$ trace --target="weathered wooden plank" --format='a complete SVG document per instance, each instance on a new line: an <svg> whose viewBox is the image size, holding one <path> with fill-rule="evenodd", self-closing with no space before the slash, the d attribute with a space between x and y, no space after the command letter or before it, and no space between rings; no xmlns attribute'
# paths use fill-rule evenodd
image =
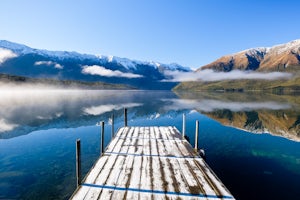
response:
<svg viewBox="0 0 300 200"><path fill-rule="evenodd" d="M133 167L131 175L131 178L129 179L133 180L129 182L129 188L135 188L139 189L141 185L141 173L142 167L143 157L139 156L135 156L134 159ZM139 197L139 193L136 192L136 193L131 192L127 194L127 199L138 199Z"/></svg>
<svg viewBox="0 0 300 200"><path fill-rule="evenodd" d="M205 180L204 175L203 176L202 172L192 159L186 159L187 164L188 163L190 170L191 168L191 173L193 173L194 178L197 180L199 185L203 191L204 194L215 194L214 190L210 187L209 183Z"/></svg>
<svg viewBox="0 0 300 200"><path fill-rule="evenodd" d="M103 185L107 180L111 173L111 170L117 161L119 157L118 155L113 155L115 156L110 156L110 158L106 165L104 165L101 167L102 171L103 172L99 173L97 178L94 182L94 184L101 185ZM84 198L87 199L96 199L103 195L102 193L102 189L100 188L91 188L91 189L88 193L88 195ZM119 140L117 141L119 142L110 144L109 147L115 151L117 152L122 150L121 149L124 147L125 140ZM126 135L130 134L130 129L127 127L124 128L119 131ZM109 191L105 190L104 193L111 192L112 190ZM92 176L93 175L89 176L92 177ZM111 146L114 145L113 147Z"/></svg>
<svg viewBox="0 0 300 200"><path fill-rule="evenodd" d="M111 186L116 186L122 172L123 167L124 169L124 164L127 157L125 156L127 155L118 155L117 159L115 162L113 167L106 170L110 170L109 176L107 178L105 182L106 185ZM105 191L104 189L99 198L102 199L110 199L110 198L112 195L114 190L112 189L110 190L106 189ZM125 139L121 148L120 152L123 152L128 153L128 151L130 147L130 143L131 143L130 139ZM127 137L131 137L134 131L134 128L129 128L127 135ZM102 183L103 185L102 181L99 183L97 181L97 185Z"/></svg>
<svg viewBox="0 0 300 200"><path fill-rule="evenodd" d="M228 198L232 197L230 193L204 161L196 154L191 146L186 140L182 140L181 135L177 129L169 126L170 127L128 127L120 128L112 142L107 147L104 156L99 159L84 181L84 184L77 190L71 199L156 199L221 199L222 195Z"/></svg>
<svg viewBox="0 0 300 200"><path fill-rule="evenodd" d="M154 127L153 127L155 134L155 138L158 139L163 139L163 136L161 134L161 132L160 132L158 127L156 126Z"/></svg>
<svg viewBox="0 0 300 200"><path fill-rule="evenodd" d="M149 139L143 139L143 155L151 155L151 149L150 151L151 145L151 140Z"/></svg>
<svg viewBox="0 0 300 200"><path fill-rule="evenodd" d="M154 131L154 127L149 127L150 129L150 138L157 140L156 139L156 135Z"/></svg>
<svg viewBox="0 0 300 200"><path fill-rule="evenodd" d="M110 170L110 172L106 179L107 180L103 183L103 181L99 182L96 183L100 185L104 185L104 184L110 186L115 187L117 182L119 178L120 172L123 166L123 164L125 160L126 156L121 155L120 157L119 155L116 161L111 169L106 169L109 170ZM99 197L99 199L110 199L112 194L114 190L112 189L104 189Z"/></svg>
<svg viewBox="0 0 300 200"><path fill-rule="evenodd" d="M91 189L87 187L84 187L80 186L75 192L71 198L71 199L76 200L80 200L84 199L86 195L87 195L89 190Z"/></svg>
<svg viewBox="0 0 300 200"><path fill-rule="evenodd" d="M151 171L152 169L152 158L150 157L143 157L142 161L141 176L140 188L144 189L148 189L152 190L153 188L152 180L153 178L153 171Z"/></svg>
<svg viewBox="0 0 300 200"><path fill-rule="evenodd" d="M163 170L161 160L160 162L159 158L154 158L152 159L152 163L153 175L152 173L153 179L152 183L153 187L153 190L162 191L164 191L164 184L163 180L165 179Z"/></svg>
<svg viewBox="0 0 300 200"><path fill-rule="evenodd" d="M106 169L102 169L107 163L106 157L107 158L109 157L104 155L104 156L99 159L96 164L94 168L95 170L91 170L85 181L85 183L96 183L96 179L98 180L100 175L100 180L105 180L105 178L109 175L109 171L106 170L106 171L102 172L100 172ZM79 195L76 196L75 199L97 199L102 190L101 188L93 188L83 187L81 186ZM116 142L113 141L108 147L107 149L113 149L116 151L120 151L121 145L125 142L122 140L115 140ZM118 156L111 156L109 160L107 168L108 167L109 168L113 163L117 157ZM128 128L124 127L126 128L121 128L118 133L122 134L127 135L128 131ZM82 191L84 191L88 194L82 196ZM101 181L97 181L97 183L101 185Z"/></svg>
<svg viewBox="0 0 300 200"><path fill-rule="evenodd" d="M178 183L174 182L173 183L172 174L170 172L169 168L169 164L166 158L160 158L161 167L162 179L163 177L162 182L164 192L165 191L176 191L175 188L177 187L174 185Z"/></svg>
<svg viewBox="0 0 300 200"><path fill-rule="evenodd" d="M207 164L202 160L204 159L195 159L195 162L200 164L198 165L201 166L202 166L204 170L204 173L207 174L210 179L214 184L218 191L219 191L220 195L225 196L231 196L230 192L228 190L225 186L214 173Z"/></svg>
<svg viewBox="0 0 300 200"><path fill-rule="evenodd" d="M199 194L203 193L200 188L197 181L195 180L193 176L189 170L189 167L187 166L185 160L187 159L173 159L170 161L174 163L172 164L175 166L177 166L178 170L183 178L183 179L187 186L186 187L188 188L188 192L192 194Z"/></svg>
<svg viewBox="0 0 300 200"><path fill-rule="evenodd" d="M136 127L134 128L134 132L132 136L132 137L136 138L140 137L140 133L138 128Z"/></svg>
<svg viewBox="0 0 300 200"><path fill-rule="evenodd" d="M184 156L198 157L200 157L198 153L195 152L195 151L187 140L183 139L185 140L177 141L176 141L178 145L178 147Z"/></svg>
<svg viewBox="0 0 300 200"><path fill-rule="evenodd" d="M112 152L119 153L121 152L125 154L128 153L128 149L130 148L132 140L131 137L134 131L134 129L133 128L129 128L127 135L127 136L124 140L123 138L124 143L123 143L119 152L118 151L114 151Z"/></svg>
<svg viewBox="0 0 300 200"><path fill-rule="evenodd" d="M142 200L146 199L157 200L192 200L190 199L197 200L218 199L222 199L217 197L209 198L205 197L205 195L194 196L186 194L179 196L176 194L170 193L166 195L167 194L161 193L155 193L132 191L121 190L117 190L113 192L115 193L113 194L120 193L117 195L125 197L123 198L126 199L138 199ZM118 200L112 196L110 198L112 200ZM131 197L136 196L133 198ZM108 198L104 198L107 199L109 199Z"/></svg>
<svg viewBox="0 0 300 200"><path fill-rule="evenodd" d="M145 138L149 139L150 137L150 132L149 127L143 127L143 131L144 137Z"/></svg>
<svg viewBox="0 0 300 200"><path fill-rule="evenodd" d="M115 139L111 141L111 143L107 146L106 151L107 152L112 152L116 147L117 146L121 147L119 146L124 142L121 138L120 140L120 136L121 134L125 136L126 138L128 131L128 127L124 127L122 128L117 132L116 137ZM116 139L117 138L119 139Z"/></svg>
<svg viewBox="0 0 300 200"><path fill-rule="evenodd" d="M150 140L151 145L150 149L151 151L151 155L158 155L157 142L157 140ZM150 132L153 138L156 138L156 134L154 129L153 126L150 130Z"/></svg>
<svg viewBox="0 0 300 200"><path fill-rule="evenodd" d="M110 174L110 170L108 169L112 168L116 161L118 157L118 155L111 155L113 156L109 156L109 158L102 168L101 167L101 172L96 176L96 180L92 182L94 183L92 184L103 185L106 181L107 179ZM98 199L101 194L102 190L102 188L90 187L90 189L84 199ZM92 177L90 173L87 178L87 179L91 177ZM84 188L86 186L80 186Z"/></svg>
<svg viewBox="0 0 300 200"><path fill-rule="evenodd" d="M176 168L177 167L172 166L169 159L165 158L160 158L160 160L163 164L165 166L164 169L164 173L168 178L165 179L166 182L162 183L167 187L164 188L166 192L172 192L181 193L179 192L184 191L186 190L182 188L185 187L181 184L180 183L180 179L181 177ZM178 197L178 195L173 195L173 197ZM171 196L166 194L167 198L168 197Z"/></svg>
<svg viewBox="0 0 300 200"><path fill-rule="evenodd" d="M95 183L95 181L102 168L105 163L106 165L107 159L108 161L108 156L102 156L96 163L92 169L91 169L88 177L84 180L82 180L86 183ZM79 191L73 198L74 199L84 199L87 193L88 193L90 189L89 187L85 187L79 186L82 187ZM101 158L101 162L100 160Z"/></svg>
<svg viewBox="0 0 300 200"><path fill-rule="evenodd" d="M184 155L180 149L179 146L181 146L181 144L182 142L179 143L179 145L178 147L178 142L174 140L169 140L170 145L169 147L169 151L173 152L174 156L178 157L189 156L193 156L190 154Z"/></svg>
<svg viewBox="0 0 300 200"><path fill-rule="evenodd" d="M177 129L177 128L169 126L168 129L174 140L182 140L182 134L180 134L180 133Z"/></svg>
<svg viewBox="0 0 300 200"><path fill-rule="evenodd" d="M124 188L128 188L129 184L131 180L131 177L133 166L134 157L132 156L127 156L123 167L120 173L119 177L120 177L117 183L116 184L117 187ZM126 192L114 191L112 197L112 199L124 199L125 195L126 197Z"/></svg>

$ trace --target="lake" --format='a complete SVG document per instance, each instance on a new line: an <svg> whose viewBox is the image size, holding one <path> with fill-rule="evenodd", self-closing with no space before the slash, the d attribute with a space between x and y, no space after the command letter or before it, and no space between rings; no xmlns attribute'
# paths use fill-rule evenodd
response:
<svg viewBox="0 0 300 200"><path fill-rule="evenodd" d="M105 142L106 146L111 138L111 130L110 117L114 112L115 120L115 130L123 125L123 107L128 108L128 124L133 126L170 125L182 130L182 115L186 114L186 132L193 146L194 142L195 121L199 120L200 126L199 145L206 151L206 160L209 165L226 186L237 199L298 199L300 195L300 96L294 95L282 95L258 93L175 93L168 91L78 91L74 90L62 91L49 90L45 91L34 91L1 91L0 107L0 199L68 199L76 188L75 165L75 142L77 138L81 138L83 176L87 173L99 156L100 148L100 126L96 125L101 121L105 121Z"/></svg>

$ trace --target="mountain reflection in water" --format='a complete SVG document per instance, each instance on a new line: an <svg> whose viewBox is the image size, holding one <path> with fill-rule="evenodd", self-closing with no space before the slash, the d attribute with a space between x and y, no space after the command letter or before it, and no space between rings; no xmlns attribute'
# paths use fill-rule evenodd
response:
<svg viewBox="0 0 300 200"><path fill-rule="evenodd" d="M250 93L177 93L178 96L185 100L175 100L174 104L178 106L183 105L187 107L193 108L211 118L218 121L224 125L240 129L253 133L271 133L269 134L280 136L297 141L300 141L300 100L298 95L280 95L272 94Z"/></svg>
<svg viewBox="0 0 300 200"><path fill-rule="evenodd" d="M0 111L0 139L11 138L30 133L35 130L44 130L52 128L73 128L96 124L99 120L99 116L106 120L110 115L110 111L114 111L117 118L122 116L122 109L125 107L130 108L141 107L146 109L135 109L137 115L146 115L154 111L159 110L158 106L161 106L159 98L175 98L174 94L170 92L164 92L126 91L105 90L101 91L97 90L89 90L85 91L79 90L47 90L43 91L25 91L3 92L0 101L1 110ZM153 99L158 99L154 104ZM152 110L147 109L151 106Z"/></svg>
<svg viewBox="0 0 300 200"><path fill-rule="evenodd" d="M133 117L145 116L158 113L163 114L173 111L182 112L185 110L195 110L225 125L248 131L252 133L268 133L297 141L300 141L300 101L297 96L268 94L246 93L180 93L164 92L138 91L78 91L74 90L60 91L37 91L7 92L2 94L0 101L0 139L10 138L29 133L35 130L54 128L61 128L76 127L96 124L99 120L99 116L103 115L109 119L110 112L114 111L117 119L121 120L123 107L131 108L131 114L135 113Z"/></svg>

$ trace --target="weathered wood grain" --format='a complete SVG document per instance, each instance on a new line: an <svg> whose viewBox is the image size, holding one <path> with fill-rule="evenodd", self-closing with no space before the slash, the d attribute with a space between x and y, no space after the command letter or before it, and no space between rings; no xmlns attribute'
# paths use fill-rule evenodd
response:
<svg viewBox="0 0 300 200"><path fill-rule="evenodd" d="M71 199L110 199L114 200L121 199L206 199L235 199L201 157L197 155L192 147L187 141L183 139L178 130L174 127L155 127L122 127L117 133L115 138L111 141L102 157L101 156L88 174L80 187L74 193Z"/></svg>

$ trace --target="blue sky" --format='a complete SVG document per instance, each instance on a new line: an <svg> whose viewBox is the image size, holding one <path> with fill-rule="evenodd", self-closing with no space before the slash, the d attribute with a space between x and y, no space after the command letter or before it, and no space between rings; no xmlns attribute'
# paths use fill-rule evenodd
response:
<svg viewBox="0 0 300 200"><path fill-rule="evenodd" d="M300 38L300 28L299 24L300 14L300 1L294 0L195 0L58 0L6 0L1 0L0 5L0 39L24 44L34 48L39 48L51 50L64 50L106 55L113 55L132 59L154 61L165 63L175 62L182 65L196 68L209 63L221 56L253 47L271 46Z"/></svg>

